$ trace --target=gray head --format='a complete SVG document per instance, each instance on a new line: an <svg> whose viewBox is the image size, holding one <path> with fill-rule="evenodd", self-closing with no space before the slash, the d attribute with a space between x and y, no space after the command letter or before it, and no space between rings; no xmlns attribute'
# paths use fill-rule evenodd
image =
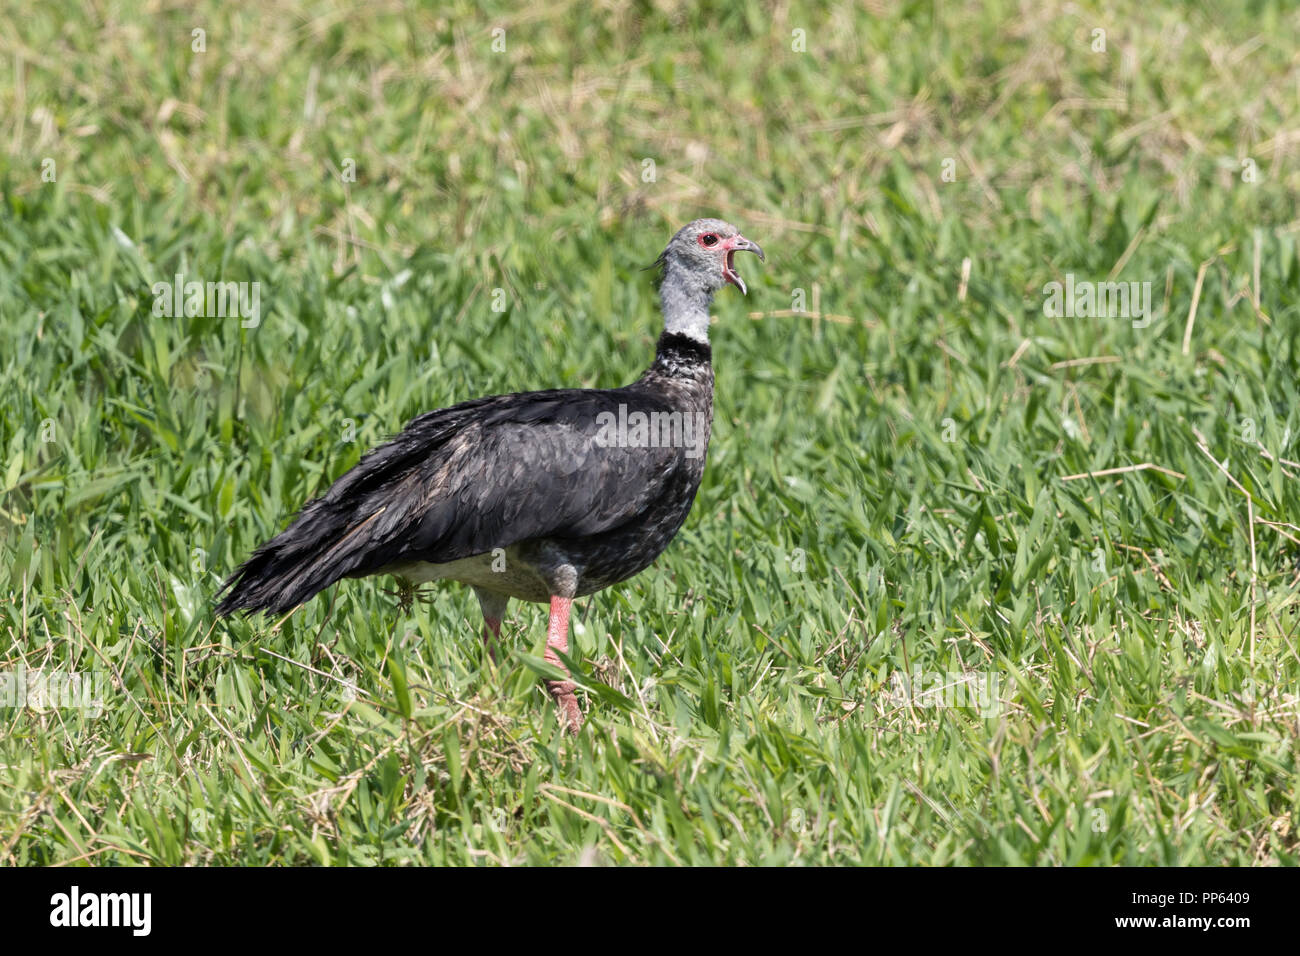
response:
<svg viewBox="0 0 1300 956"><path fill-rule="evenodd" d="M692 221L677 232L656 262L663 267L660 295L667 331L686 335L701 341L707 341L708 310L714 294L730 282L746 293L748 289L736 270L734 256L737 251L754 252L762 261L766 258L760 246L743 237L735 226L721 220L705 218Z"/></svg>

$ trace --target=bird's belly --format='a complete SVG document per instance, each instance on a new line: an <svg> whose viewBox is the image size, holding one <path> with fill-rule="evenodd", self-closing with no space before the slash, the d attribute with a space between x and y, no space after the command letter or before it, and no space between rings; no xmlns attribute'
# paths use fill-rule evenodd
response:
<svg viewBox="0 0 1300 956"><path fill-rule="evenodd" d="M551 592L543 576L528 562L522 559L517 549L512 547L442 563L414 561L388 567L386 571L414 585L443 580L455 581L521 600L542 603L550 601Z"/></svg>

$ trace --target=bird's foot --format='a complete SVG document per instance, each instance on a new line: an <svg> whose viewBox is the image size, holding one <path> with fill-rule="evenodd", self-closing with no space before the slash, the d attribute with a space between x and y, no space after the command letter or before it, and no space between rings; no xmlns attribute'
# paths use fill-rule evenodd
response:
<svg viewBox="0 0 1300 956"><path fill-rule="evenodd" d="M583 723L582 713L575 692L576 684L572 681L546 681L547 688L555 700L561 721L566 731L570 734L576 735L581 728Z"/></svg>

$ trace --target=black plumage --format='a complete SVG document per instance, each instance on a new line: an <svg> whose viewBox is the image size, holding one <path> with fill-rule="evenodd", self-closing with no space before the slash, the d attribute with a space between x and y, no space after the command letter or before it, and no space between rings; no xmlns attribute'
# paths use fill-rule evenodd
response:
<svg viewBox="0 0 1300 956"><path fill-rule="evenodd" d="M287 529L257 550L230 580L217 612L223 615L246 609L285 613L343 577L361 577L412 563L441 564L538 539L552 539L581 564L581 583L574 596L583 596L631 576L650 564L684 522L703 474L704 453L688 458L685 447L602 447L593 440L601 413L689 414L706 447L712 420L712 372L709 346L664 333L656 361L636 383L615 390L561 389L487 397L419 416L390 442L369 452L321 497L307 504ZM609 534L626 539L627 549L602 544ZM546 602L551 594L507 596Z"/></svg>
<svg viewBox="0 0 1300 956"><path fill-rule="evenodd" d="M729 282L744 286L734 270L734 251L762 251L720 220L698 220L679 231L659 260L665 269L660 289L666 322L653 363L635 383L617 389L561 389L480 398L416 417L391 441L370 451L320 497L307 504L285 530L263 545L226 581L217 614L245 611L287 612L342 578L387 573L412 581L452 579L474 586L492 631L496 632L509 597L552 604L547 659L559 664L552 649L566 650L568 602L629 578L653 563L685 521L701 480L712 421L713 372L707 335L708 309L713 293ZM581 722L571 681L549 683L573 730Z"/></svg>

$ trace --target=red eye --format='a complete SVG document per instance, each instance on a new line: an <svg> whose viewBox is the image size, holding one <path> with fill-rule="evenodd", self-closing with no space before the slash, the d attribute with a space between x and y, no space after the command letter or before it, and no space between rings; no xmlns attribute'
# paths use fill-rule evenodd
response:
<svg viewBox="0 0 1300 956"><path fill-rule="evenodd" d="M718 236L714 234L710 233L702 236L700 240L703 245L708 246L714 246L718 241Z"/></svg>

